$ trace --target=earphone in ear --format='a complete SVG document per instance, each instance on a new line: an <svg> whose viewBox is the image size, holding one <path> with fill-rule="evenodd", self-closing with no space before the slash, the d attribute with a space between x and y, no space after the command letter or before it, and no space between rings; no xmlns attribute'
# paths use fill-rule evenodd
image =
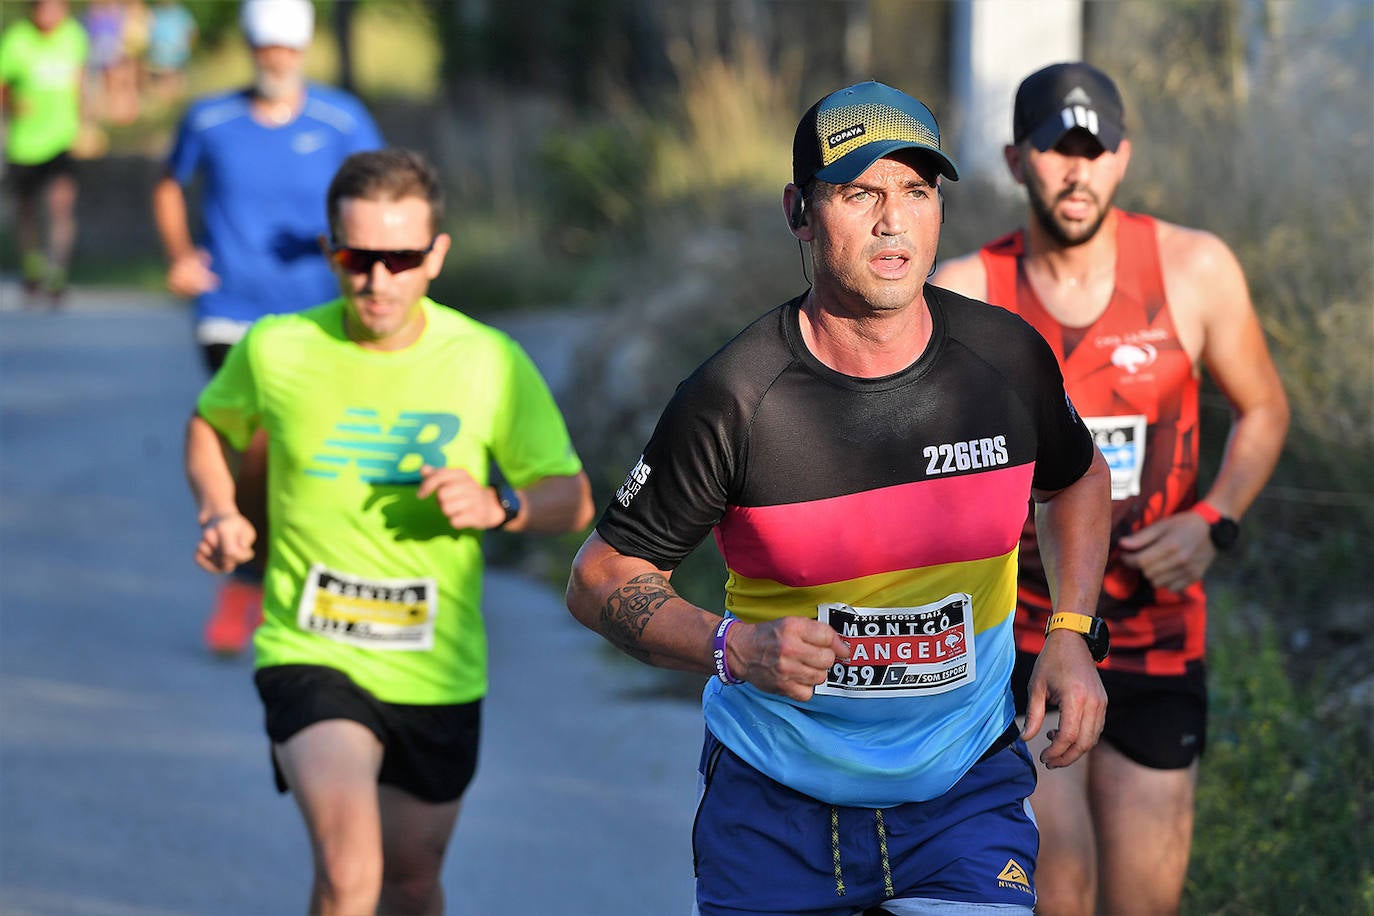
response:
<svg viewBox="0 0 1374 916"><path fill-rule="evenodd" d="M798 196L793 206L789 219L789 224L793 230L799 229L806 221L806 206L804 197Z"/></svg>
<svg viewBox="0 0 1374 916"><path fill-rule="evenodd" d="M945 199L943 193L942 187L937 185L937 190L940 206L941 219L940 221L942 225L945 221Z"/></svg>

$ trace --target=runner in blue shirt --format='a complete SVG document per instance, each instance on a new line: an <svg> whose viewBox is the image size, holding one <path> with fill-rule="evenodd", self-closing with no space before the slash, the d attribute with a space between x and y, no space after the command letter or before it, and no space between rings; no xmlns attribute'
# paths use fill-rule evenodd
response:
<svg viewBox="0 0 1374 916"><path fill-rule="evenodd" d="M209 372L217 371L228 351L259 316L303 310L333 298L338 291L318 241L329 232L323 216L327 184L348 154L383 147L383 139L363 105L345 91L306 83L304 73L305 52L313 37L314 13L309 0L245 0L239 21L253 55L254 85L194 102L180 123L166 169L153 194L154 215L169 263L167 286L173 293L195 299L196 336ZM233 654L243 651L261 613L261 589L258 581L228 579L206 628L206 644L215 652ZM241 511L265 530L265 443L257 442L244 455L238 488ZM201 240L194 238L188 214L187 188L198 179Z"/></svg>

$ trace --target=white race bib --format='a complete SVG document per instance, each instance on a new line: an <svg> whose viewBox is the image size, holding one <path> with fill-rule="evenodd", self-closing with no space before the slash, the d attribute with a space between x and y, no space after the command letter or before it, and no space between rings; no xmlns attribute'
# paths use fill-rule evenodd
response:
<svg viewBox="0 0 1374 916"><path fill-rule="evenodd" d="M832 665L825 683L816 687L815 694L868 698L928 696L953 690L976 679L972 599L968 593L957 593L925 606L909 608L864 608L835 603L818 605L819 619L840 634L851 646L851 660Z"/></svg>
<svg viewBox="0 0 1374 916"><path fill-rule="evenodd" d="M297 623L304 630L333 640L367 649L421 651L433 649L438 587L433 579L369 579L336 572L316 564L310 568L298 611Z"/></svg>
<svg viewBox="0 0 1374 916"><path fill-rule="evenodd" d="M1140 494L1142 470L1145 462L1146 436L1146 417L1142 414L1110 417L1083 417L1084 421L1092 433L1096 444L1103 455L1110 469L1112 500L1124 500Z"/></svg>

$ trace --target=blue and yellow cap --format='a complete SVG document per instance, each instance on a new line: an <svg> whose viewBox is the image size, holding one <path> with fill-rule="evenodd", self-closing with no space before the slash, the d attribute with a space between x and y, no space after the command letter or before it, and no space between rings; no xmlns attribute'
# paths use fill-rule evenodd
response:
<svg viewBox="0 0 1374 916"><path fill-rule="evenodd" d="M951 158L941 150L938 124L930 109L921 102L901 91L874 80L838 90L819 100L803 115L794 137L793 158L793 182L802 188L812 179L834 184L844 184L854 180L879 159L897 150L911 148L926 150L937 159L940 173L952 180L958 180L958 170Z"/></svg>

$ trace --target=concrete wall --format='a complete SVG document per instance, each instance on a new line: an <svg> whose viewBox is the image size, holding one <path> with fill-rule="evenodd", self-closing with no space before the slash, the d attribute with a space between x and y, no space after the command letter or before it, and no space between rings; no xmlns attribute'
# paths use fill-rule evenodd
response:
<svg viewBox="0 0 1374 916"><path fill-rule="evenodd" d="M1083 57L1083 0L962 0L954 5L951 27L951 79L953 102L949 133L955 139L952 149L965 180L988 181L1008 191L1015 188L1002 161L1002 147L1011 141L1012 102L1016 88L1026 75L1050 63Z"/></svg>

